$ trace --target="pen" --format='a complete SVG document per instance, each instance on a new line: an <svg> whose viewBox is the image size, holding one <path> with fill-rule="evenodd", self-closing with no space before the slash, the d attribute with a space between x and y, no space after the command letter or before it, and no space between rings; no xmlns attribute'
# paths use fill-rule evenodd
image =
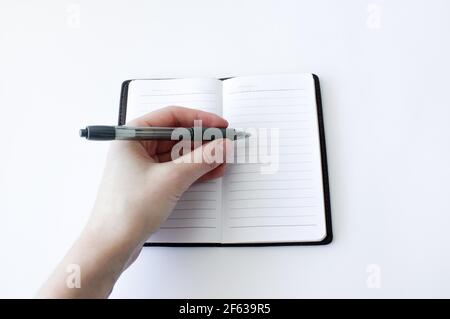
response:
<svg viewBox="0 0 450 319"><path fill-rule="evenodd" d="M184 139L210 141L219 138L228 138L233 140L250 137L250 134L245 132L236 130L232 128L216 128L194 127L187 128L177 127L142 127L120 126L101 126L88 126L79 132L80 136L90 140L179 140Z"/></svg>

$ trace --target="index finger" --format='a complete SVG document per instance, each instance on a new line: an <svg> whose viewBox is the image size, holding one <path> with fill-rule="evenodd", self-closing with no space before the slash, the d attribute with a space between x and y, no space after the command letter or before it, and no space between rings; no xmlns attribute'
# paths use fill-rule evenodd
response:
<svg viewBox="0 0 450 319"><path fill-rule="evenodd" d="M215 114L194 109L176 106L168 106L146 114L128 123L128 125L139 126L152 126L171 127L169 126L178 127L191 127L194 125L194 121L198 120L202 121L201 125L204 127L213 127L224 128L228 126L228 122L221 117Z"/></svg>

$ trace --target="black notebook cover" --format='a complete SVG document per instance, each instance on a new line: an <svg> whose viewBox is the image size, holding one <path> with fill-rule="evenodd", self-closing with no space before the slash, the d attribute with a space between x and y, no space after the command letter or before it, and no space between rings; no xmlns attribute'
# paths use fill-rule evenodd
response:
<svg viewBox="0 0 450 319"><path fill-rule="evenodd" d="M322 176L324 200L326 231L327 235L323 240L312 242L300 242L248 243L145 243L145 246L162 246L185 247L212 246L279 246L302 245L326 245L331 243L333 239L331 215L331 210L329 186L327 162L325 136L323 117L321 93L319 79L317 75L313 74L313 76L315 87L318 121L320 145L322 169ZM129 85L132 80L127 80L122 83L119 108L118 125L125 125L127 112L128 89Z"/></svg>

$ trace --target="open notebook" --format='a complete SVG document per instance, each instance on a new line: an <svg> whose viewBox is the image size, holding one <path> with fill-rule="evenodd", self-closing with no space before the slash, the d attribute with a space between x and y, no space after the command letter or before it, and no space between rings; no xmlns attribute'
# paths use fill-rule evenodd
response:
<svg viewBox="0 0 450 319"><path fill-rule="evenodd" d="M159 108L170 105L184 106L215 113L227 119L231 127L240 129L257 128L276 129L279 136L277 166L272 163L272 172L262 174L262 166L267 167L269 163L241 163L227 164L226 176L217 180L194 184L182 197L174 211L157 232L150 237L147 244L168 245L244 245L301 244L326 244L332 241L331 222L326 159L319 84L317 76L310 74L286 74L284 75L250 76L221 79L154 79L125 81L122 85L119 125L124 125L127 119L132 119ZM236 148L243 147L250 148L253 143L249 140L237 142Z"/></svg>

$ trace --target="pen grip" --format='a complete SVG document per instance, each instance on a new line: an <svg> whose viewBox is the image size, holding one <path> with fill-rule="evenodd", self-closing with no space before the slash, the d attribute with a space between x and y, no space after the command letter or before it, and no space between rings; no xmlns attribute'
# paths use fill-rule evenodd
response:
<svg viewBox="0 0 450 319"><path fill-rule="evenodd" d="M232 140L236 140L236 132L234 129L224 128L211 128L197 127L193 127L188 129L191 131L191 139L193 140L197 140L210 141L221 138L228 138Z"/></svg>

